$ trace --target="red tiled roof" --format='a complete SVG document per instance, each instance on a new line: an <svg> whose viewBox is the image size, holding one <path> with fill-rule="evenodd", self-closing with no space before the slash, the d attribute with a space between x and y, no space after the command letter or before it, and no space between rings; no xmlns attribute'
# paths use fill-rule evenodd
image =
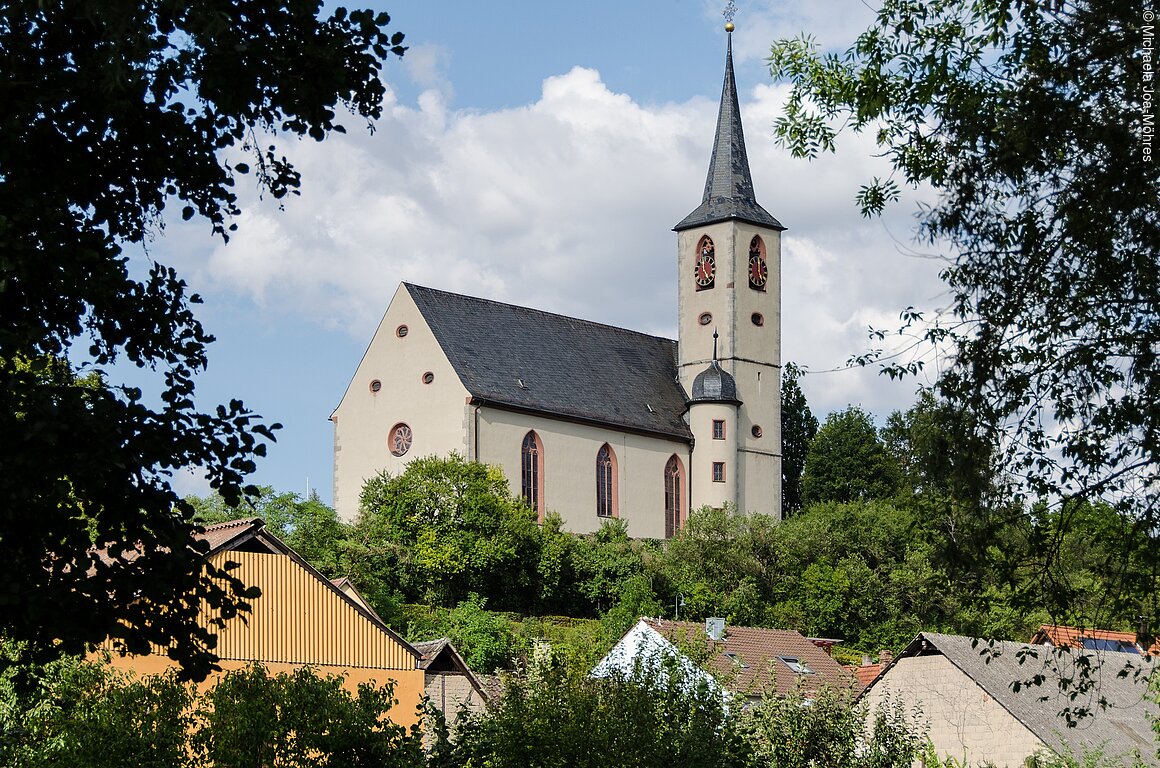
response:
<svg viewBox="0 0 1160 768"><path fill-rule="evenodd" d="M881 663L874 663L857 666L845 666L855 677L863 688L871 684L881 673L885 665Z"/></svg>
<svg viewBox="0 0 1160 768"><path fill-rule="evenodd" d="M863 686L856 678L822 649L796 631L761 628L728 626L723 640L710 644L703 624L652 619L644 619L645 623L683 650L697 643L705 643L711 654L703 664L722 680L731 691L751 696L759 696L764 693L785 696L799 683L807 695L814 695L825 686L838 690L852 689L856 694ZM796 674L780 657L797 659L808 667L810 673Z"/></svg>
<svg viewBox="0 0 1160 768"><path fill-rule="evenodd" d="M1031 640L1030 644L1048 644L1058 647L1069 647L1078 648L1083 647L1083 640L1099 640L1123 643L1143 650L1138 643L1136 634L1132 632L1085 628L1060 625L1042 625ZM1154 639L1146 651L1152 655L1160 655L1160 644Z"/></svg>
<svg viewBox="0 0 1160 768"><path fill-rule="evenodd" d="M252 517L214 524L205 527L203 533L194 535L197 539L206 541L209 545L211 553L215 552L237 538L260 529L264 525L259 517Z"/></svg>

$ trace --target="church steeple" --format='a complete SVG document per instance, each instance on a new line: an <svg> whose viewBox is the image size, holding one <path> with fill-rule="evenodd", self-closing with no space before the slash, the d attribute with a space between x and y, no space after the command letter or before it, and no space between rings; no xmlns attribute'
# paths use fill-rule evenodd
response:
<svg viewBox="0 0 1160 768"><path fill-rule="evenodd" d="M732 32L729 30L725 72L714 143L701 205L674 227L674 232L723 221L735 219L779 230L785 229L777 220L756 202L746 149L736 89L732 56Z"/></svg>
<svg viewBox="0 0 1160 768"><path fill-rule="evenodd" d="M781 237L785 227L756 202L739 109L732 54L732 18L737 6L730 0L724 14L729 37L716 133L701 205L677 225L679 378L688 396L688 423L695 442L690 461L690 501L692 507L734 505L738 511L780 516L781 488L780 367L781 315Z"/></svg>

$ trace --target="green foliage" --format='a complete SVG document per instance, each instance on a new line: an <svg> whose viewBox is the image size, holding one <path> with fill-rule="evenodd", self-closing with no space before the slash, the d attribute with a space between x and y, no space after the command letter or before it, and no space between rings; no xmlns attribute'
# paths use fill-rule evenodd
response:
<svg viewBox="0 0 1160 768"><path fill-rule="evenodd" d="M681 618L696 619L720 615L724 612L726 596L734 591L747 577L756 575L759 566L750 553L750 544L756 533L774 524L769 518L739 515L730 507L719 508L705 507L690 512L685 525L669 543L663 558L658 558L653 566L659 576L658 581L667 585L664 602L669 605L680 593L682 602Z"/></svg>
<svg viewBox="0 0 1160 768"><path fill-rule="evenodd" d="M278 199L297 190L300 177L286 158L257 144L257 135L323 138L336 129L339 104L366 120L379 116L386 87L379 75L385 56L402 53L402 35L387 33L388 14L323 8L321 3L142 0L90 0L72 3L15 0L0 5L0 46L5 58L0 141L0 435L0 633L30 642L29 652L46 658L112 637L131 651L145 653L158 643L193 677L203 677L212 666L212 641L196 622L203 601L229 615L244 607L247 594L236 582L224 588L199 566L202 553L190 545L189 511L169 484L172 474L190 466L205 469L212 487L233 504L278 425L265 425L237 399L203 412L195 403L194 378L206 365L209 336L191 310L200 300L174 270L152 261L130 262L163 227L167 208L176 202L184 220L200 215L225 240L239 211L235 184L250 171L258 188ZM118 371L135 370L136 385L115 380ZM92 374L102 377L100 387L87 384Z"/></svg>
<svg viewBox="0 0 1160 768"><path fill-rule="evenodd" d="M657 600L648 577L641 573L631 577L621 585L619 601L601 617L604 645L610 648L643 616L660 616L664 607Z"/></svg>
<svg viewBox="0 0 1160 768"><path fill-rule="evenodd" d="M435 748L431 768L466 765L509 766L734 766L782 768L819 768L823 766L848 766L852 768L908 768L922 752L926 735L914 729L905 713L889 708L877 714L869 738L865 738L866 712L852 703L848 694L824 690L808 702L799 690L784 698L767 698L754 708L742 708L702 682L689 681L674 665L651 671L640 668L626 678L594 679L550 663L508 678L505 694L491 711L470 716Z"/></svg>
<svg viewBox="0 0 1160 768"><path fill-rule="evenodd" d="M996 447L983 441L967 413L952 406L929 389L919 389L916 403L905 412L896 411L889 417L881 435L886 450L898 463L904 483L914 493L942 503L953 503L978 509L984 502L993 501L999 490L996 463Z"/></svg>
<svg viewBox="0 0 1160 768"><path fill-rule="evenodd" d="M626 521L619 519L603 520L595 535L579 537L575 541L572 556L577 592L599 612L607 610L619 602L624 585L643 572L643 555L640 543L635 542L628 537Z"/></svg>
<svg viewBox="0 0 1160 768"><path fill-rule="evenodd" d="M3 764L12 768L36 768L66 765L82 768L104 768L110 765L137 765L146 768L180 768L191 765L187 748L187 733L192 724L192 691L172 675L136 681L101 664L86 664L67 658L52 662L40 672L37 688L29 695L20 695L11 685L0 684L0 756Z"/></svg>
<svg viewBox="0 0 1160 768"><path fill-rule="evenodd" d="M367 482L361 497L361 511L352 531L352 567L393 575L404 597L453 606L472 593L483 595L498 609L524 608L538 595L540 534L535 513L512 495L501 471L453 455L446 459L429 457L413 460L397 478L381 474Z"/></svg>
<svg viewBox="0 0 1160 768"><path fill-rule="evenodd" d="M888 498L898 492L901 482L901 473L895 460L886 450L876 431L872 418L858 407L850 406L846 410L830 414L810 443L801 484L803 497L807 503L830 501L844 502Z"/></svg>
<svg viewBox="0 0 1160 768"><path fill-rule="evenodd" d="M808 701L799 689L784 697L768 697L747 715L756 765L768 765L777 768L820 768L824 766L843 766L849 768L903 768L912 765L925 746L925 734L915 728L904 712L891 705L875 713L869 739L864 739L867 717L866 708L854 705L850 693L825 689Z"/></svg>
<svg viewBox="0 0 1160 768"><path fill-rule="evenodd" d="M793 363L787 363L783 369L781 389L782 473L782 515L788 517L800 511L804 502L801 484L808 450L811 443L818 431L819 425L808 405L797 380L805 373Z"/></svg>
<svg viewBox="0 0 1160 768"><path fill-rule="evenodd" d="M551 665L522 676L508 677L504 695L492 710L459 722L449 741L436 749L439 759L431 762L432 768L484 764L493 768L538 768L552 766L679 766L724 768L749 765L746 744L734 718L726 717L723 699L706 687L690 684L673 669L664 681L640 676L630 680L589 678L582 672Z"/></svg>
<svg viewBox="0 0 1160 768"><path fill-rule="evenodd" d="M290 768L313 768L317 766L382 768L420 764L422 750L417 730L412 732L382 717L394 702L392 686L376 687L363 682L354 696L344 688L341 676L320 677L308 667L271 676L259 664L227 674L206 694L199 714L200 728L192 740L203 764L225 768L262 768L269 765Z"/></svg>
<svg viewBox="0 0 1160 768"><path fill-rule="evenodd" d="M493 673L497 668L510 666L515 648L514 637L510 623L502 617L485 610L486 601L478 595L472 594L449 613L447 634L462 654L465 660L472 669L482 673Z"/></svg>
<svg viewBox="0 0 1160 768"><path fill-rule="evenodd" d="M1160 518L1160 324L1160 216L1160 166L1141 120L1151 96L1142 86L1137 48L1144 22L1138 5L1120 0L935 2L888 1L845 55L820 54L808 38L778 41L772 49L771 72L792 82L785 113L775 126L779 139L801 157L832 150L838 129L872 130L896 177L874 181L859 197L864 213L872 215L897 196L898 182L933 187L938 200L918 212L918 236L953 256L941 275L949 288L950 308L931 323L912 307L904 311L902 333L924 345L899 365L894 357L882 369L892 377L917 372L934 353L944 362L937 388L984 444L998 449L997 461L1018 491L1063 507L1074 502L1106 502L1126 520L1124 550L1134 549L1137 530L1156 531ZM1043 590L1051 591L1056 549L1031 540ZM966 536L958 545L968 558L985 555L991 536ZM1153 572L1160 561L1160 541L1153 534L1144 552ZM1143 613L1160 615L1155 582ZM1025 509L991 510L1021 516ZM874 351L857 362L875 361Z"/></svg>
<svg viewBox="0 0 1160 768"><path fill-rule="evenodd" d="M345 690L341 676L319 677L309 667L272 676L258 665L225 674L203 694L192 684L178 681L175 675L132 678L101 663L65 658L50 663L38 673L38 685L23 693L0 681L0 756L4 765L19 768L138 766L161 768L239 768L269 766L288 768L315 766L383 768L421 765L422 750L418 731L409 731L383 717L393 704L391 686L360 685L355 695Z"/></svg>

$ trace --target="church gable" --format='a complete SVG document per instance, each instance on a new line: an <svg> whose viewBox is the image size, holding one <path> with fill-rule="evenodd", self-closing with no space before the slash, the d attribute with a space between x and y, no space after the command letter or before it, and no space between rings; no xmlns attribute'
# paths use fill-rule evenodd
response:
<svg viewBox="0 0 1160 768"><path fill-rule="evenodd" d="M685 393L677 381L676 341L527 308L404 284L465 388L475 400L492 405L686 440L691 436L683 417L686 407Z"/></svg>
<svg viewBox="0 0 1160 768"><path fill-rule="evenodd" d="M341 401L330 418L334 423L334 504L341 518L351 519L357 514L359 497L366 481L382 470L397 475L415 456L444 455L454 451L467 456L470 452L465 425L468 393L405 286L397 290Z"/></svg>

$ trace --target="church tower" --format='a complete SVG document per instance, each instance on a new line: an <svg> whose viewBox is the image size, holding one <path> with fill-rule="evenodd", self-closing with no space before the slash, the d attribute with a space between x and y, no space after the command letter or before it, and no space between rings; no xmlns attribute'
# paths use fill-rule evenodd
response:
<svg viewBox="0 0 1160 768"><path fill-rule="evenodd" d="M682 386L690 395L689 420L695 443L690 466L690 508L732 502L742 513L781 516L780 336L780 236L785 227L756 202L742 128L732 61L732 25L729 21L725 74L712 154L701 204L673 229L678 233L679 303L679 373Z"/></svg>

